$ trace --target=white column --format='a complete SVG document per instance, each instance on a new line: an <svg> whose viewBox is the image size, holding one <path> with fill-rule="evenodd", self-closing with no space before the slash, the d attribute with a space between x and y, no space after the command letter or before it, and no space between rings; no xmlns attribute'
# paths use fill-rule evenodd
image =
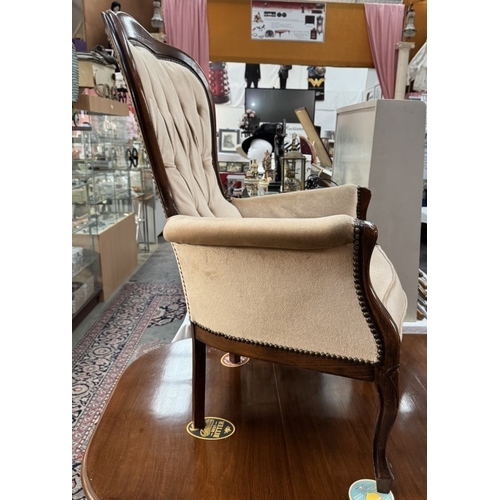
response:
<svg viewBox="0 0 500 500"><path fill-rule="evenodd" d="M398 51L398 57L396 78L395 87L394 99L404 99L405 95L407 76L407 71L409 60L409 51L415 47L415 45L413 42L399 42L396 44L396 48Z"/></svg>

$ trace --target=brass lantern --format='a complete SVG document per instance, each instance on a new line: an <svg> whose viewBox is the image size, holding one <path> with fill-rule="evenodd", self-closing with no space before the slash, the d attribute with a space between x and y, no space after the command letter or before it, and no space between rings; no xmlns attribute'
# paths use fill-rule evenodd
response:
<svg viewBox="0 0 500 500"><path fill-rule="evenodd" d="M306 157L299 151L290 151L285 153L282 159L281 191L282 193L294 191L305 190L305 184Z"/></svg>

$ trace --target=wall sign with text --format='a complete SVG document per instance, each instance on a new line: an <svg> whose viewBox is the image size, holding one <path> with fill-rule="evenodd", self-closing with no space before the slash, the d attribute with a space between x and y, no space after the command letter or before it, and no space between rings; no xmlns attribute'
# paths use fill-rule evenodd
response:
<svg viewBox="0 0 500 500"><path fill-rule="evenodd" d="M318 42L324 42L326 3L302 3L282 1L263 1L252 0L251 21L251 37L255 40L297 41Z"/></svg>

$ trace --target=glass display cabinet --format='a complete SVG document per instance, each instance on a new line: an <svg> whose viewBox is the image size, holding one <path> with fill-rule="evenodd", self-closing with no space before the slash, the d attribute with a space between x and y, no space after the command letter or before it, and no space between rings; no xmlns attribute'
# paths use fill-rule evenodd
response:
<svg viewBox="0 0 500 500"><path fill-rule="evenodd" d="M99 290L99 300L107 300L137 266L136 216L134 210L134 200L137 196L132 186L132 180L135 176L134 169L138 168L138 149L130 137L129 129L130 125L128 116L114 116L80 111L73 116L72 143L72 196L73 250L73 258L78 257L85 249L88 255L97 256L95 267L87 267L86 275L91 273L95 291ZM89 299L88 294L79 294L87 297L83 305L81 300L74 302L73 318L84 310Z"/></svg>
<svg viewBox="0 0 500 500"><path fill-rule="evenodd" d="M93 218L89 217L83 222L73 221L72 254L72 309L73 327L75 328L88 313L99 301L102 288L101 281L100 259L97 250L97 226L96 222Z"/></svg>
<svg viewBox="0 0 500 500"><path fill-rule="evenodd" d="M132 151L136 151L132 142L127 139L126 121L117 119L125 117L114 117L113 121L106 122L107 116L93 115L87 115L90 120L81 126L73 127L73 170L72 174L73 186L72 197L74 214L73 218L78 220L92 218L96 223L98 232L101 232L133 212L131 186L131 173Z"/></svg>

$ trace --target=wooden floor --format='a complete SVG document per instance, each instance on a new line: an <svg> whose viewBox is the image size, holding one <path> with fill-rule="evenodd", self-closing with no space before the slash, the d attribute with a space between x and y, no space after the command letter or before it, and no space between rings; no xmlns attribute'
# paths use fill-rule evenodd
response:
<svg viewBox="0 0 500 500"><path fill-rule="evenodd" d="M254 360L240 368L227 368L220 363L222 352L210 348L207 366L207 415L225 418L234 424L236 432L225 440L207 441L190 436L185 429L191 418L191 340L184 340L157 349L141 357L130 365L120 380L88 446L82 469L84 489L89 500L255 500L264 499L287 500L347 500L350 485L357 480L373 478L371 445L378 398L372 384ZM401 364L401 398L400 411L389 440L388 451L395 477L392 489L395 500L423 500L427 497L426 448L426 335L409 334L404 336Z"/></svg>

